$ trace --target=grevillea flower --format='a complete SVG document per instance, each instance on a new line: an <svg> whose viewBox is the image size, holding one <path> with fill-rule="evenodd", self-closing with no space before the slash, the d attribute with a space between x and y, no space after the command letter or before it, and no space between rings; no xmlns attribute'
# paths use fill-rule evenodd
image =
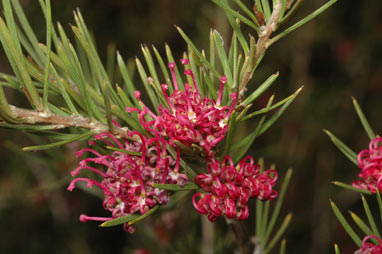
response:
<svg viewBox="0 0 382 254"><path fill-rule="evenodd" d="M274 170L268 170L260 173L260 165L254 164L253 159L250 155L246 157L235 166L230 156L226 156L221 163L215 159L211 157L207 167L208 173L202 173L195 177L195 181L207 194L197 193L193 195L193 204L195 208L199 213L207 215L210 221L215 221L219 216L224 215L228 218L233 218L241 220L247 219L249 215L248 207L247 203L250 198L256 198L260 200L267 200L277 198L278 192L272 189L276 182L278 173Z"/></svg>
<svg viewBox="0 0 382 254"><path fill-rule="evenodd" d="M358 155L358 164L362 171L357 175L362 179L353 182L353 186L359 188L370 191L375 193L377 187L379 191L382 191L382 137L377 137L372 140L369 145L369 149L362 150Z"/></svg>
<svg viewBox="0 0 382 254"><path fill-rule="evenodd" d="M184 145L190 147L194 144L200 146L206 151L207 155L212 155L211 149L224 138L228 130L228 121L234 109L237 99L237 92L231 94L232 102L231 106L221 106L224 85L227 80L224 75L221 79L220 87L216 101L207 97L203 98L196 83L194 75L192 71L188 69L183 73L190 76L193 82L192 86L186 82L184 91L179 90L175 72L175 63L169 63L169 67L171 71L174 88L174 92L170 95L166 93L169 88L168 84L162 84L161 87L167 105L160 105L158 109L159 115L155 115L148 107L144 105L140 98L141 93L136 90L135 96L142 106L142 110L135 108L127 108L128 112L137 111L139 114L139 119L143 127L157 137L165 138L173 146L175 146L174 140L180 142ZM182 64L186 65L189 61L186 59L182 59Z"/></svg>
<svg viewBox="0 0 382 254"><path fill-rule="evenodd" d="M353 253L356 254L381 254L382 252L382 245L381 241L377 236L373 235L369 235L364 238L362 242L362 247ZM378 241L378 245L372 244L374 243L367 242L367 241L372 238L373 238L377 240Z"/></svg>
<svg viewBox="0 0 382 254"><path fill-rule="evenodd" d="M107 146L114 147L118 150L109 155L103 155L93 149L87 148L78 151L76 155L81 156L86 152L92 153L95 157L86 158L79 162L79 166L71 172L72 176L77 176L81 170L89 170L99 175L103 179L100 181L82 177L74 178L67 189L71 191L75 188L75 184L80 181L87 183L86 187L90 188L94 185L100 188L104 194L103 207L112 213L110 217L92 217L82 214L79 221L85 222L89 220L102 221L107 221L116 218L137 213L144 214L151 208L157 204L166 204L169 199L168 193L164 190L156 188L152 184L157 183L176 184L183 186L188 180L186 175L179 172L179 168L180 154L178 149L176 160L166 153L166 141L155 138L148 138L142 135L138 132L128 132L128 136L132 136L136 135L140 137L140 141L119 140L109 133L102 133L95 136L95 139L103 141ZM100 164L106 167L108 171L104 172L88 164ZM125 224L124 229L132 233L134 231L134 227ZM91 145L95 144L92 140Z"/></svg>

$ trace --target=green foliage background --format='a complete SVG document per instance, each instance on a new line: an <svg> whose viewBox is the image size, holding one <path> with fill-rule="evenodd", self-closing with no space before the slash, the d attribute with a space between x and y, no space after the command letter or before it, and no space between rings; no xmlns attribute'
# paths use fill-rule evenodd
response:
<svg viewBox="0 0 382 254"><path fill-rule="evenodd" d="M358 171L332 144L322 129L328 129L357 152L368 146L368 138L359 122L351 101L351 95L358 100L375 131L381 134L382 124L381 112L382 103L382 2L373 0L357 1L341 0L322 15L272 46L255 73L254 83L261 84L270 74L280 71L280 76L272 90L278 99L288 96L303 84L304 89L279 122L257 140L250 153L256 158L264 156L266 161L276 163L281 178L289 166L295 169L286 198L284 212L291 210L295 213L293 220L287 231L287 253L333 253L333 242L339 243L342 253L351 253L356 248L334 217L330 209L329 198L333 199L343 211L350 209L356 212L361 201L358 194L333 186L330 181L337 180L349 183L355 179ZM69 172L77 165L74 153L82 144L73 144L64 148L35 153L21 152L21 147L43 142L40 137L22 134L17 131L0 129L0 253L130 253L133 248L147 247L154 253L164 253L164 246L171 246L171 253L194 253L198 251L199 231L198 216L190 204L179 210L179 214L167 214L179 217L173 230L168 229L158 216L139 226L135 235L125 234L121 228L100 229L93 223L81 223L76 219L80 213L103 214L103 209L99 200L82 191L67 192L66 187L69 180ZM108 43L113 42L124 58L142 57L140 50L141 43L154 44L163 54L165 41L169 44L180 59L185 43L172 24L177 24L188 34L199 47L208 48L209 27L216 28L228 41L230 29L222 12L211 2L203 0L154 1L144 0L52 0L53 19L59 20L70 35L68 23L73 23L72 10L79 7L89 27L94 33L100 55L105 58ZM45 26L38 2L25 0L21 1L30 20L41 40L45 38ZM323 4L322 0L306 0L294 20L298 20ZM232 237L226 235L223 222L216 235L217 253L223 253L224 242L232 242ZM0 51L0 68L3 73L10 71L4 52ZM25 105L16 94L9 93L11 103L18 105ZM263 94L258 106L264 106L271 93ZM250 122L243 130L252 128Z"/></svg>

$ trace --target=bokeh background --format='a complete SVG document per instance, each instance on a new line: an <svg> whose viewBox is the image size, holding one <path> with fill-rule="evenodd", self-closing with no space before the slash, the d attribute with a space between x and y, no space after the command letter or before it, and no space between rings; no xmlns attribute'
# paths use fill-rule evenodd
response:
<svg viewBox="0 0 382 254"><path fill-rule="evenodd" d="M273 92L278 100L290 94L303 84L303 91L278 122L267 132L256 141L249 153L257 158L261 156L269 163L274 162L282 178L287 168L292 167L294 172L282 214L293 211L294 217L286 233L287 253L333 253L333 242L339 243L342 253L352 253L356 248L334 217L329 204L329 199L333 200L347 216L347 210L358 212L363 218L359 194L334 186L331 182L335 180L351 183L360 171L334 147L323 131L328 129L357 152L367 147L369 140L360 123L353 107L351 97L355 97L359 102L376 133L382 134L382 2L377 0L353 1L341 0L322 15L272 46L255 73L252 85L257 86L271 74L280 71L280 77L272 87L258 102L261 106ZM98 228L96 223L80 223L77 218L82 213L98 215L103 213L100 200L79 189L71 193L66 191L69 172L77 163L74 153L82 144L73 144L64 148L36 153L21 152L21 147L47 141L38 136L28 135L12 130L0 129L0 253L132 253L140 248L146 248L153 253L198 253L200 249L200 218L187 201L173 211L169 210L140 224L135 235L126 234L120 227L108 229ZM179 59L186 45L173 25L178 24L200 48L208 48L209 28L216 28L229 42L230 28L222 12L209 1L201 0L159 0L52 0L53 18L59 21L70 35L70 23L74 23L72 11L78 7L95 36L99 53L104 60L109 43L114 43L124 58L142 57L140 44L155 45L163 54L165 41L169 44ZM37 0L23 0L25 11L40 39L44 41L45 25ZM223 220L217 223L215 237L216 253L231 253L232 236L227 231ZM297 14L284 28L292 24L325 3L321 0L306 0ZM2 50L0 56L0 72L11 72ZM17 94L8 93L12 102L18 105L26 104ZM369 197L370 205L376 207L375 199Z"/></svg>

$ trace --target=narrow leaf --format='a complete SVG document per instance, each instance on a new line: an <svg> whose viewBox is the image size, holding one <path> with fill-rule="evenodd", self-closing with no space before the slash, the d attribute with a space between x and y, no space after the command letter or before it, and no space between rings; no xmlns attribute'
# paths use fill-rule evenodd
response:
<svg viewBox="0 0 382 254"><path fill-rule="evenodd" d="M336 181L332 182L332 183L340 187L351 190L361 193L371 195L372 193L370 191L361 189L359 188L357 188L351 185Z"/></svg>
<svg viewBox="0 0 382 254"><path fill-rule="evenodd" d="M325 4L321 7L306 17L285 30L277 35L271 39L268 45L268 46L272 44L278 40L282 38L286 35L300 27L310 21L323 12L336 2L338 1L336 0L331 0Z"/></svg>
<svg viewBox="0 0 382 254"><path fill-rule="evenodd" d="M136 214L129 215L121 217L111 220L105 222L100 225L102 227L108 227L115 226L123 224L128 223L128 225L131 225L147 217L156 211L159 207L159 205L157 205L150 209L149 211L142 215Z"/></svg>
<svg viewBox="0 0 382 254"><path fill-rule="evenodd" d="M211 64L206 58L197 48L195 45L190 39L184 32L182 29L177 26L176 27L177 29L180 34L187 43L189 46L199 58L214 74L217 78L220 78L221 76Z"/></svg>
<svg viewBox="0 0 382 254"><path fill-rule="evenodd" d="M362 195L361 194L362 201L364 208L366 214L370 225L372 229L374 235L378 236L380 239L381 237L377 227L374 219L369 206L364 196Z"/></svg>
<svg viewBox="0 0 382 254"><path fill-rule="evenodd" d="M358 116L368 136L370 140L374 139L376 137L375 133L372 129L365 116L356 99L353 96L352 100Z"/></svg>
<svg viewBox="0 0 382 254"><path fill-rule="evenodd" d="M348 147L329 131L324 129L324 132L328 135L335 146L351 161L356 165L358 166L357 159L357 154Z"/></svg>
<svg viewBox="0 0 382 254"><path fill-rule="evenodd" d="M279 72L276 73L272 75L258 87L255 91L251 93L251 95L246 98L243 103L244 106L246 106L253 102L255 100L269 88L275 81L279 76Z"/></svg>
<svg viewBox="0 0 382 254"><path fill-rule="evenodd" d="M265 233L264 237L262 240L263 243L266 244L272 232L280 212L285 195L287 189L292 175L293 171L292 169L288 169L283 180L279 194L279 195L276 201L275 207L272 214L269 224L267 225L267 229Z"/></svg>
<svg viewBox="0 0 382 254"><path fill-rule="evenodd" d="M161 184L155 183L154 182L153 187L165 190L172 191L181 191L196 190L200 188L197 184L193 183L188 183L183 186L179 186L178 184Z"/></svg>
<svg viewBox="0 0 382 254"><path fill-rule="evenodd" d="M346 220L334 202L330 201L331 206L334 213L341 224L345 230L359 248L360 247L362 246L362 241L359 237L351 227Z"/></svg>
<svg viewBox="0 0 382 254"><path fill-rule="evenodd" d="M26 151L33 151L50 149L58 147L75 141L82 140L86 140L95 134L91 133L93 132L86 132L86 133L78 135L76 137L66 140L54 143L44 145L36 146L25 147L21 150Z"/></svg>
<svg viewBox="0 0 382 254"><path fill-rule="evenodd" d="M272 249L279 240L284 233L290 222L292 218L292 213L288 213L278 230L273 238L268 245L265 251L263 252L267 253Z"/></svg>

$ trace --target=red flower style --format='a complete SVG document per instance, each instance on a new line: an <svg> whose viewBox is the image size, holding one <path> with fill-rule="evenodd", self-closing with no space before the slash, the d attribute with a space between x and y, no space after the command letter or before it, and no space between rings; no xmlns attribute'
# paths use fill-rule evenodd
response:
<svg viewBox="0 0 382 254"><path fill-rule="evenodd" d="M228 130L228 121L234 109L237 99L237 92L230 95L232 102L231 106L221 106L224 84L227 80L224 75L221 79L220 87L216 102L208 97L202 98L197 86L193 72L188 69L183 73L190 76L193 82L193 86L187 83L185 85L185 91L180 91L178 85L175 73L175 62L168 65L171 71L174 88L174 92L170 95L166 94L169 88L167 84L162 84L161 86L164 97L168 105L160 105L158 108L159 116L155 115L146 105L144 105L140 98L141 93L136 90L135 96L142 106L142 110L135 108L127 108L128 112L137 111L139 114L139 119L143 127L155 136L167 139L171 146L175 146L174 140L181 142L184 145L190 147L194 144L198 145L204 149L208 155L213 155L212 148L224 138ZM186 65L189 61L186 59L182 59L182 64Z"/></svg>
<svg viewBox="0 0 382 254"><path fill-rule="evenodd" d="M247 202L251 198L256 198L260 200L267 200L277 198L278 192L272 189L276 182L278 173L274 170L268 170L260 173L260 165L254 164L252 156L247 156L235 166L230 156L226 156L223 160L221 164L217 159L211 158L207 166L208 174L202 173L195 177L195 181L207 194L197 193L193 195L193 204L195 208L199 213L207 215L210 221L215 221L219 216L224 215L228 218L234 218L240 220L248 219L249 213Z"/></svg>
<svg viewBox="0 0 382 254"><path fill-rule="evenodd" d="M353 253L356 254L381 254L382 252L382 245L381 241L377 236L373 235L369 235L364 238L362 242L362 247ZM372 238L373 238L377 240L379 244L377 245L374 244L366 241Z"/></svg>
<svg viewBox="0 0 382 254"><path fill-rule="evenodd" d="M109 155L103 155L93 149L87 148L81 150L77 152L76 156L82 156L84 152L90 152L96 156L81 160L79 166L71 172L72 176L76 176L81 170L89 170L94 172L103 178L101 182L91 179L82 177L74 178L67 189L71 191L74 189L77 182L82 181L87 183L86 187L91 188L94 184L104 192L104 199L103 204L104 208L112 213L111 217L92 217L82 214L79 221L85 222L89 220L102 221L106 221L123 216L137 213L144 214L151 208L157 204L166 204L169 199L168 193L164 190L153 187L154 183L178 184L182 186L188 181L187 175L179 173L180 152L178 148L177 158L173 159L166 151L166 142L162 139L144 137L140 132L128 132L129 136L139 135L140 141L119 140L109 133L102 133L95 136L95 139L103 141L108 146L115 147L124 151L116 151ZM100 170L88 165L88 163L99 164L107 167L106 174ZM134 227L125 224L124 229L132 233L134 231ZM95 144L92 140L91 145Z"/></svg>
<svg viewBox="0 0 382 254"><path fill-rule="evenodd" d="M353 186L361 189L368 190L375 194L376 188L380 191L382 191L382 137L377 137L372 140L369 145L369 149L362 150L358 155L358 164L362 171L357 175L363 180L358 180L353 182Z"/></svg>

